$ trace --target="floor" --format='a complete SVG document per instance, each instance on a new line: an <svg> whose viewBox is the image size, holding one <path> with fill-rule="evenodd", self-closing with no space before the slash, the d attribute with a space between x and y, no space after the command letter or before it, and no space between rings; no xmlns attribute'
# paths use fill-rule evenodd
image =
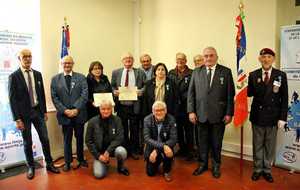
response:
<svg viewBox="0 0 300 190"><path fill-rule="evenodd" d="M65 189L72 190L94 190L98 189L111 190L117 189L124 190L188 190L259 190L300 190L300 174L291 174L286 170L278 168L273 168L273 175L275 182L271 184L262 179L254 183L250 178L252 173L252 162L244 161L242 172L240 169L240 163L238 158L223 157L222 171L222 175L220 179L214 179L209 170L200 176L192 176L193 171L197 165L195 162L188 162L179 158L176 159L172 173L173 181L169 183L166 183L161 175L150 177L146 176L144 168L144 163L141 159L137 161L130 159L127 160L126 164L130 170L131 174L129 177L119 175L116 171L114 159L111 164L112 166L107 177L101 180L95 179L92 175L92 158L88 155L89 168L81 168L77 170L73 170L67 173L61 172L63 173L57 175L53 174L48 174L44 168L36 170L35 178L31 181L27 180L25 174L23 174L5 179L0 181L0 190L44 190L48 189L55 190Z"/></svg>

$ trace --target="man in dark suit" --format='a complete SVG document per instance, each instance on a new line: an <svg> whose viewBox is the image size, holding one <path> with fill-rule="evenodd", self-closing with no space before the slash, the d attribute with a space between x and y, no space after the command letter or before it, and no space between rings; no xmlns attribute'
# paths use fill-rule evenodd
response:
<svg viewBox="0 0 300 190"><path fill-rule="evenodd" d="M139 119L141 115L141 98L143 91L144 84L146 77L143 71L139 69L133 68L134 58L130 53L127 53L122 56L122 62L125 67L117 69L112 72L111 83L114 95L116 99L116 110L119 117L121 118L124 129L125 146L130 156L135 160L139 159L138 155L139 149ZM137 86L138 92L138 101L118 101L119 92L118 88L121 87L131 87Z"/></svg>
<svg viewBox="0 0 300 190"><path fill-rule="evenodd" d="M53 103L57 110L57 119L59 124L62 125L64 140L64 151L65 165L63 169L64 171L68 171L71 169L72 155L72 143L73 131L74 129L76 140L77 159L79 163L76 168L81 166L88 167L88 163L84 160L83 147L83 142L84 124L87 118L87 111L85 106L88 99L88 91L87 82L85 76L77 72L73 72L73 68L74 62L72 56L66 56L62 59L62 63L64 72L58 74L53 77L51 83L51 94Z"/></svg>
<svg viewBox="0 0 300 190"><path fill-rule="evenodd" d="M178 154L185 157L188 161L193 159L193 149L194 141L193 143L194 135L193 131L194 129L193 124L189 120L187 109L187 97L189 85L191 78L193 70L187 66L187 61L185 53L176 53L176 68L171 70L168 75L174 81L176 85L176 89L178 93L178 100L179 104L178 106L180 111L176 116L177 125L177 129L178 141L180 149Z"/></svg>
<svg viewBox="0 0 300 190"><path fill-rule="evenodd" d="M189 87L188 93L187 110L189 114L189 118L191 122L198 125L199 157L199 167L192 174L196 176L201 174L208 169L208 156L211 148L212 162L212 173L213 177L218 178L221 176L220 168L221 162L221 156L222 142L225 129L225 125L231 122L234 110L234 100L235 90L231 70L224 66L217 64L218 57L215 48L211 47L208 47L204 49L203 53L205 65L195 69L193 73Z"/></svg>
<svg viewBox="0 0 300 190"><path fill-rule="evenodd" d="M32 139L31 126L33 122L33 124L39 136L42 145L43 151L47 165L46 167L48 171L55 173L60 173L58 169L53 166L47 129L45 121L47 120L47 114L45 97L44 90L43 81L41 73L31 68L32 60L32 56L31 51L27 49L24 49L20 51L18 58L20 62L20 68L14 72L9 76L9 83L8 87L10 104L13 118L16 123L16 128L22 131L23 142L25 155L28 167L27 178L32 180L35 174L33 153L32 148Z"/></svg>
<svg viewBox="0 0 300 190"><path fill-rule="evenodd" d="M248 97L253 97L252 106L251 104L250 120L252 124L253 140L253 150L254 170L252 176L252 180L255 181L259 179L261 175L269 182L273 182L273 178L271 174L271 169L274 157L277 131L277 127L284 128L287 119L288 105L288 91L287 78L285 73L272 67L275 60L275 53L270 48L265 48L260 51L259 60L261 62L262 68L256 70L250 73L248 80Z"/></svg>
<svg viewBox="0 0 300 190"><path fill-rule="evenodd" d="M145 146L146 144L144 155L146 162L146 172L148 176L154 176L157 172L162 161L163 164L163 171L165 180L168 182L172 180L171 174L170 173L172 165L172 162L174 158L174 153L173 149L177 141L177 132L175 120L173 116L167 113L167 108L165 103L161 101L156 101L152 107L152 114L145 117L144 122L144 134Z"/></svg>

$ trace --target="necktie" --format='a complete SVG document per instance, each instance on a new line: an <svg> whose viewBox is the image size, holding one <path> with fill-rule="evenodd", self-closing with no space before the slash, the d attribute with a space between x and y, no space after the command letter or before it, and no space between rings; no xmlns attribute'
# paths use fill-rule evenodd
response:
<svg viewBox="0 0 300 190"><path fill-rule="evenodd" d="M24 71L27 73L28 83L28 89L30 100L31 105L33 108L35 104L34 103L33 91L32 80L30 73L30 71L28 70Z"/></svg>
<svg viewBox="0 0 300 190"><path fill-rule="evenodd" d="M211 82L212 70L213 69L209 68L209 71L207 75L208 87L210 87Z"/></svg>
<svg viewBox="0 0 300 190"><path fill-rule="evenodd" d="M69 91L70 91L71 85L71 76L70 75L66 75L65 78L66 84Z"/></svg>
<svg viewBox="0 0 300 190"><path fill-rule="evenodd" d="M264 79L264 83L267 85L269 81L269 73L268 72L264 72L265 76Z"/></svg>
<svg viewBox="0 0 300 190"><path fill-rule="evenodd" d="M127 69L126 72L125 83L125 87L128 87L129 81L129 69Z"/></svg>

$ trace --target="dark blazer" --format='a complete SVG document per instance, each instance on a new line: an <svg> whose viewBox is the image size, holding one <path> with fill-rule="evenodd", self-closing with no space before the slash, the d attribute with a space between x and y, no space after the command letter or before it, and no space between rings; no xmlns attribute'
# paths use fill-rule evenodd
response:
<svg viewBox="0 0 300 190"><path fill-rule="evenodd" d="M87 76L88 92L89 95L88 98L87 106L88 118L89 119L97 115L99 115L99 109L98 107L94 107L92 103L94 102L93 94L96 93L107 93L112 92L112 88L107 76L102 74L100 77L100 81L98 82L90 75Z"/></svg>
<svg viewBox="0 0 300 190"><path fill-rule="evenodd" d="M104 150L103 149L103 138L104 140L103 133L104 135L103 129L103 125L100 125L103 121L100 115L99 115L92 118L88 121L88 123L85 140L87 146L89 150L95 158L96 159L98 159L101 152L106 151ZM112 115L109 119L109 134L110 144L107 149L111 156L114 152L115 148L119 146L123 143L124 137L123 127L122 124L121 119L117 116Z"/></svg>
<svg viewBox="0 0 300 190"><path fill-rule="evenodd" d="M121 86L121 81L122 75L124 68L120 68L115 70L112 72L111 84L112 88L113 91L119 89L117 88ZM142 70L135 68L133 68L134 72L136 85L138 89L139 90L144 91L144 84L146 80L146 76L144 72ZM136 114L140 114L141 110L141 97L138 97L138 101L135 101L134 104L134 113ZM115 109L118 111L118 107L120 104L119 100L118 102L118 97L115 97L116 103Z"/></svg>
<svg viewBox="0 0 300 190"><path fill-rule="evenodd" d="M20 119L24 121L25 120L30 118L31 105L30 100L29 94L25 79L22 72L20 68L19 69L12 73L9 77L8 89L9 95L10 106L11 108L13 119L16 120ZM45 95L44 90L43 79L41 73L37 71L32 69L34 78L35 88L37 96L38 103L39 109L41 116L42 116L47 112L46 107Z"/></svg>
<svg viewBox="0 0 300 190"><path fill-rule="evenodd" d="M175 117L177 116L178 106L178 101L179 103L178 97L178 93L176 89L176 85L175 85L174 81L167 77L166 79L165 86L165 102L167 106L167 112ZM146 82L145 87L143 99L143 107L142 105L143 112L143 116L146 116L152 113L152 106L155 101L155 90L156 82L155 78L152 78L152 79Z"/></svg>
<svg viewBox="0 0 300 190"><path fill-rule="evenodd" d="M252 106L251 104L250 120L252 123L261 126L276 126L279 119L280 120L287 121L288 101L288 89L286 73L283 72L272 67L272 70L269 82L267 85L264 84L262 76L262 69L258 69L254 71L249 74L248 83L248 97L253 97ZM274 83L280 82L280 87L276 89Z"/></svg>
<svg viewBox="0 0 300 190"><path fill-rule="evenodd" d="M168 77L174 81L176 85L176 87L178 94L178 102L179 100L178 110L180 110L179 115L186 115L187 103L187 98L189 85L191 78L193 70L188 68L187 67L187 71L181 78L178 74L176 68L169 71L171 72L168 73Z"/></svg>
<svg viewBox="0 0 300 190"><path fill-rule="evenodd" d="M51 94L52 100L57 111L57 120L60 125L67 125L71 123L71 119L67 117L63 112L67 109L75 109L75 108L79 110L79 114L75 118L77 124L83 124L87 119L86 103L88 99L88 89L87 82L85 76L79 73L73 72L71 80L71 88L69 92L65 79L64 73L57 74L52 78L51 85Z"/></svg>
<svg viewBox="0 0 300 190"><path fill-rule="evenodd" d="M177 142L177 130L175 120L173 116L169 114L167 114L164 121L163 120L163 125L161 129L159 135L158 132L158 128L153 114L149 114L151 115L146 116L144 120L144 128L143 132L144 136L144 140L146 145L144 154L145 158L145 159L149 157L152 151L155 149L162 152L163 150L163 145L167 145L171 148L173 148ZM158 135L160 136L162 142L158 142Z"/></svg>
<svg viewBox="0 0 300 190"><path fill-rule="evenodd" d="M205 66L201 66L200 68L196 68L193 72L188 91L187 110L188 113L193 112L197 113L198 121L202 123L208 121L211 123L217 123L222 122L225 115L233 116L234 110L234 103L235 89L233 81L232 74L230 69L224 66L217 64L215 70L211 86L209 87L207 79L207 71Z"/></svg>

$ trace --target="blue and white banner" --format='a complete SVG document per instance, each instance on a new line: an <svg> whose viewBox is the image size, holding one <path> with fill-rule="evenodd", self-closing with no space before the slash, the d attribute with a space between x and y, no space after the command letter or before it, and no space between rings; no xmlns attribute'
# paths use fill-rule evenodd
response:
<svg viewBox="0 0 300 190"><path fill-rule="evenodd" d="M300 28L299 24L294 26L288 26L282 27L281 32L281 69L287 74L289 91L289 106L287 123L287 127L278 130L277 138L276 155L275 165L293 170L300 171L300 100L299 96L300 90Z"/></svg>
<svg viewBox="0 0 300 190"><path fill-rule="evenodd" d="M23 143L22 136L20 131L16 129L15 124L12 117L9 104L8 93L8 76L14 71L19 68L19 62L17 57L18 53L21 49L26 48L33 50L33 55L35 55L34 41L34 37L32 34L11 32L7 31L0 31L0 98L0 164L0 169L3 169L15 164L20 163L25 161L25 155L23 149ZM36 130L32 126L33 152L35 158L42 156L42 150ZM40 58L33 56L33 62L32 67L40 71L40 61L36 61Z"/></svg>

